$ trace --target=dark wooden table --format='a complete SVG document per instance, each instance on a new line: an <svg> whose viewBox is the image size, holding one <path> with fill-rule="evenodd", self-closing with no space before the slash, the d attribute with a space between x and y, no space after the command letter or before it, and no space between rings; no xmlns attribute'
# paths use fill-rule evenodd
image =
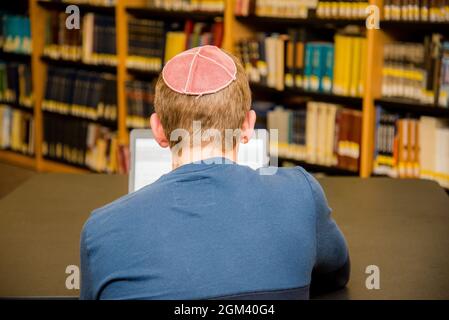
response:
<svg viewBox="0 0 449 320"><path fill-rule="evenodd" d="M436 183L420 180L399 180L384 178L362 179L361 178L320 178L334 212L334 216L345 235L349 244L352 263L351 279L346 289L315 298L332 299L449 299L449 197ZM92 210L111 201L127 192L127 177L111 175L36 174L0 200L0 297L76 297L80 291L66 289L66 266L79 264L79 237L82 226ZM377 265L380 270L380 290L368 290L364 284L368 275L364 272L369 265Z"/></svg>

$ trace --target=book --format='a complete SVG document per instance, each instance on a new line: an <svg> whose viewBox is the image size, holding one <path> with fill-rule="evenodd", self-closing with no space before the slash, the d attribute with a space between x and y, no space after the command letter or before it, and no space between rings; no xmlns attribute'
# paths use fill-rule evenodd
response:
<svg viewBox="0 0 449 320"><path fill-rule="evenodd" d="M116 56L116 46L115 23L115 16L104 15L93 13L88 13L83 16L82 35L82 61L86 63L110 65L116 65L117 61Z"/></svg>
<svg viewBox="0 0 449 320"><path fill-rule="evenodd" d="M129 33L128 38L128 55L126 63L128 68L133 69L159 72L162 68L163 64L177 54L190 48L205 45L214 45L220 47L222 46L224 28L222 19L218 18L212 23L198 22L188 19L183 23L175 22L169 23L161 20L157 20L134 18L130 18L128 26Z"/></svg>
<svg viewBox="0 0 449 320"><path fill-rule="evenodd" d="M409 42L393 42L384 46L384 65L382 71L382 96L388 98L397 98L442 107L449 107L449 41L444 41L441 35L437 34L434 34L425 36L423 43Z"/></svg>
<svg viewBox="0 0 449 320"><path fill-rule="evenodd" d="M33 107L33 94L31 82L31 67L27 64L17 63L0 61L0 101L12 103L31 108Z"/></svg>
<svg viewBox="0 0 449 320"><path fill-rule="evenodd" d="M97 6L107 6L105 7L115 6L116 2L116 0L76 0L78 1L74 1L73 0L74 4L87 4ZM52 2L57 2L57 3L61 2L61 0L45 0L43 1ZM63 2L67 2L69 1L63 0L62 1ZM72 2L72 1L70 2L71 4Z"/></svg>
<svg viewBox="0 0 449 320"><path fill-rule="evenodd" d="M45 42L43 55L54 59L58 59L74 61L81 61L86 64L105 65L116 65L116 42L115 17L107 15L89 12L82 16L80 29L69 29L65 26L67 15L65 12L50 11L45 21Z"/></svg>
<svg viewBox="0 0 449 320"><path fill-rule="evenodd" d="M317 4L316 12L316 16L320 18L341 19L364 19L367 15L365 11L366 8L369 4L369 2L365 0L357 0L353 1L343 0L325 0L323 1L319 0Z"/></svg>
<svg viewBox="0 0 449 320"><path fill-rule="evenodd" d="M165 42L165 29L166 27L164 21L159 20L141 19L130 17L128 24L128 55L126 63L127 67L141 70L160 71L162 67Z"/></svg>
<svg viewBox="0 0 449 320"><path fill-rule="evenodd" d="M218 47L222 46L224 27L222 19L216 19L214 23L194 22L191 19L186 21L183 29L172 25L166 33L165 44L164 62L166 62L179 53L191 48L206 45L214 45Z"/></svg>
<svg viewBox="0 0 449 320"><path fill-rule="evenodd" d="M115 75L68 68L48 67L46 88L42 106L42 110L63 114L67 114L94 120L116 121L117 117L117 87Z"/></svg>
<svg viewBox="0 0 449 320"><path fill-rule="evenodd" d="M34 155L34 119L31 113L21 111L4 104L0 104L0 149L8 149L28 155Z"/></svg>
<svg viewBox="0 0 449 320"><path fill-rule="evenodd" d="M362 116L360 111L349 109L339 105L310 101L294 110L279 106L273 107L267 114L267 128L271 130L278 129L278 142L272 141L273 145L271 148L279 157L307 162L308 163L340 168L355 172L359 171L359 165L361 142L361 120Z"/></svg>
<svg viewBox="0 0 449 320"><path fill-rule="evenodd" d="M309 91L328 93L333 93L337 95L361 97L364 89L364 81L366 77L366 39L359 28L343 30L334 35L334 42L319 39L312 33L301 28L299 29L289 29L286 34L275 33L271 34L259 33L253 38L239 40L236 44L237 52L243 63L250 82L256 83L282 91L286 88L296 88Z"/></svg>
<svg viewBox="0 0 449 320"><path fill-rule="evenodd" d="M449 0L410 0L406 1L392 0L388 0L383 3L383 12L385 20L402 21L418 21L441 22L449 22Z"/></svg>
<svg viewBox="0 0 449 320"><path fill-rule="evenodd" d="M225 0L147 0L146 3L147 7L151 8L168 10L179 11L194 11L217 12L224 12Z"/></svg>
<svg viewBox="0 0 449 320"><path fill-rule="evenodd" d="M149 127L149 118L154 111L154 101L155 81L150 82L146 81L138 81L134 80L126 82L127 114L126 123L128 128L142 128Z"/></svg>
<svg viewBox="0 0 449 320"><path fill-rule="evenodd" d="M111 173L127 171L126 164L128 160L122 158L126 156L118 142L116 132L99 124L80 119L72 119L55 114L45 113L43 119L43 144L42 148L43 156L48 159L59 161L88 168L93 171Z"/></svg>
<svg viewBox="0 0 449 320"><path fill-rule="evenodd" d="M30 21L29 17L21 15L14 15L1 13L0 18L0 44L2 49L6 52L11 52L23 54L30 54L32 49L31 46L31 42Z"/></svg>
<svg viewBox="0 0 449 320"><path fill-rule="evenodd" d="M45 26L45 42L43 54L53 59L60 59L76 61L80 61L82 57L83 39L81 29L68 29L65 24L66 23L67 15L65 12L49 11L46 17Z"/></svg>
<svg viewBox="0 0 449 320"><path fill-rule="evenodd" d="M400 178L420 178L434 180L447 189L449 185L449 121L427 116L416 117L390 112L378 106L376 110L376 135L375 150L373 166L373 173L376 174Z"/></svg>
<svg viewBox="0 0 449 320"><path fill-rule="evenodd" d="M317 1L316 0L306 1L284 0L238 0L235 1L234 12L236 16L245 16L254 15L264 17L274 17L297 18L307 18L310 11L315 9Z"/></svg>

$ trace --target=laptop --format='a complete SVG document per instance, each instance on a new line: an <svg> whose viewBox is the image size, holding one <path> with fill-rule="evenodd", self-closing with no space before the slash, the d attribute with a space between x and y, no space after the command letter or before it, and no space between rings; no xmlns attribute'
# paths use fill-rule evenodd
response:
<svg viewBox="0 0 449 320"><path fill-rule="evenodd" d="M163 175L169 173L172 169L172 155L170 149L160 147L154 138L150 129L133 129L130 135L130 150L131 156L129 180L129 193L134 192L156 181ZM253 136L247 144L240 143L237 163L241 165L246 165L253 169L257 169L268 165L269 161L269 149L268 132L264 129L256 129Z"/></svg>

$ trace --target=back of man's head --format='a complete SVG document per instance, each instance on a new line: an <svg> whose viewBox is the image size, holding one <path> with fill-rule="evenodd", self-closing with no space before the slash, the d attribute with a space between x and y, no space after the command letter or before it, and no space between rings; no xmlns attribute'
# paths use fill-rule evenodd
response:
<svg viewBox="0 0 449 320"><path fill-rule="evenodd" d="M221 135L221 144L224 148L230 141L225 140L225 129L236 130L241 129L246 116L250 110L251 102L251 92L245 71L239 60L234 56L214 46L203 46L188 50L176 56L167 62L156 84L155 97L155 110L162 126L166 137L169 141L169 146L173 147L179 140L171 134L178 129L187 131L190 135L195 134L193 124L195 120L200 124L202 131L217 130ZM235 136L232 140L232 147L234 147L239 138Z"/></svg>

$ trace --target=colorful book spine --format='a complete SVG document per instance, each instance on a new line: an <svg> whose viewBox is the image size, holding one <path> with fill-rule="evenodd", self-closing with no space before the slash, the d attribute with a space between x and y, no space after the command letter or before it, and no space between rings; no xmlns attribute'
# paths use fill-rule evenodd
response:
<svg viewBox="0 0 449 320"><path fill-rule="evenodd" d="M305 90L347 96L362 97L366 70L366 38L357 30L336 33L334 42L317 40L315 36L302 29L290 29L287 34L270 34L258 33L254 39L242 39L236 43L238 53L242 60L251 83L256 83L281 90L285 87L290 88L297 88Z"/></svg>
<svg viewBox="0 0 449 320"><path fill-rule="evenodd" d="M48 113L44 115L43 121L44 125L43 129L44 133L42 151L44 157L49 159L89 168L91 170L98 172L113 173L126 171L126 157L118 143L116 132L101 125L84 120L72 119L58 115Z"/></svg>
<svg viewBox="0 0 449 320"><path fill-rule="evenodd" d="M5 52L11 52L23 54L31 54L31 50L32 48L31 44L30 21L28 16L4 14L0 16L0 23L1 39L0 43L2 48Z"/></svg>
<svg viewBox="0 0 449 320"><path fill-rule="evenodd" d="M149 127L149 118L154 111L154 97L155 81L150 82L142 81L128 81L126 84L127 110L127 114L126 123L128 128L142 128Z"/></svg>
<svg viewBox="0 0 449 320"><path fill-rule="evenodd" d="M445 108L449 107L449 41L442 41L441 35L436 34L426 36L423 43L407 42L393 42L384 46L384 63L382 71L383 75L382 80L382 96L388 98L399 98L418 102L423 104L434 105Z"/></svg>
<svg viewBox="0 0 449 320"><path fill-rule="evenodd" d="M12 103L31 108L33 107L33 96L31 82L31 69L29 65L25 64L6 62L0 61L0 101Z"/></svg>
<svg viewBox="0 0 449 320"><path fill-rule="evenodd" d="M163 0L147 0L146 3L147 7L151 8L167 10L180 11L193 11L216 12L224 12L225 0Z"/></svg>
<svg viewBox="0 0 449 320"><path fill-rule="evenodd" d="M445 188L449 188L449 122L446 120L423 116L414 118L385 110L378 105L376 115L376 132L375 151L373 165L373 174L383 175L400 178L419 178L428 179L436 181Z"/></svg>
<svg viewBox="0 0 449 320"><path fill-rule="evenodd" d="M385 0L383 6L384 20L405 21L412 21L435 22L439 23L444 22L449 22L449 0L401 0Z"/></svg>
<svg viewBox="0 0 449 320"><path fill-rule="evenodd" d="M34 119L32 113L17 110L7 105L0 104L0 149L7 149L28 155L34 155Z"/></svg>
<svg viewBox="0 0 449 320"><path fill-rule="evenodd" d="M278 129L278 141L273 141L272 150L276 150L279 157L332 167L336 167L355 172L359 171L359 164L361 145L361 120L362 116L360 111L345 108L339 105L315 102L308 102L307 104L293 110L278 106L273 107L267 114L267 129Z"/></svg>
<svg viewBox="0 0 449 320"><path fill-rule="evenodd" d="M369 3L368 1L364 0L325 0L323 1L319 0L317 6L316 12L316 16L320 18L333 19L363 19L367 17L365 10Z"/></svg>
<svg viewBox="0 0 449 320"><path fill-rule="evenodd" d="M95 120L115 121L117 118L117 87L115 75L65 68L48 67L47 82L44 99L42 105L43 110L63 114L67 114L88 119Z"/></svg>

